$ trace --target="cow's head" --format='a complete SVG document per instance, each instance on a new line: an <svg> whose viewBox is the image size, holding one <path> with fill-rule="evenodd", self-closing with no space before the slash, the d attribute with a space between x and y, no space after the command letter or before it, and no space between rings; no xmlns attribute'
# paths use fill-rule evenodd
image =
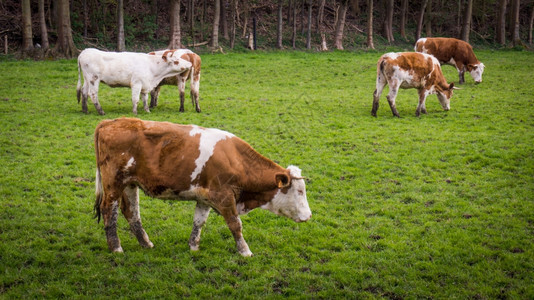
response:
<svg viewBox="0 0 534 300"><path fill-rule="evenodd" d="M176 50L167 50L163 52L162 57L163 61L167 63L172 70L181 73L187 70L191 69L192 65L190 62L181 58L177 55L174 55L175 51Z"/></svg>
<svg viewBox="0 0 534 300"><path fill-rule="evenodd" d="M301 174L301 170L295 166L290 166L286 169L289 171L289 176L285 173L280 173L276 175L276 180L279 189L272 200L261 206L261 208L268 210L278 215L284 216L292 219L296 222L304 222L311 218L312 214L307 201L305 182Z"/></svg>
<svg viewBox="0 0 534 300"><path fill-rule="evenodd" d="M467 65L467 69L470 73L473 79L477 84L482 82L482 75L484 71L485 67L486 66L482 63L478 63L480 64L469 64Z"/></svg>
<svg viewBox="0 0 534 300"><path fill-rule="evenodd" d="M440 103L443 109L447 111L450 110L450 100L453 94L453 90L457 88L454 87L454 83L451 83L448 87L444 89L437 93L437 96Z"/></svg>

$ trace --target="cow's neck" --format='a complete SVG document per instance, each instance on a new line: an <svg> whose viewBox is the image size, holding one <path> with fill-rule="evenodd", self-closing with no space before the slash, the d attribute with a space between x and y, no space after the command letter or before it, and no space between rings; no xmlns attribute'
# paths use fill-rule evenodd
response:
<svg viewBox="0 0 534 300"><path fill-rule="evenodd" d="M241 188L243 191L252 192L262 192L277 189L276 180L276 174L283 173L288 173L288 171L264 156L255 151L250 145L243 143L240 148L241 156L245 170L246 177Z"/></svg>

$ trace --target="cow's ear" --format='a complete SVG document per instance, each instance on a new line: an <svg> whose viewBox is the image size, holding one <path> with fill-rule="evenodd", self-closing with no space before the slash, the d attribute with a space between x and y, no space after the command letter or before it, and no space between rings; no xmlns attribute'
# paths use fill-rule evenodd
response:
<svg viewBox="0 0 534 300"><path fill-rule="evenodd" d="M290 178L287 174L281 173L275 175L275 178L278 188L284 188L290 185Z"/></svg>
<svg viewBox="0 0 534 300"><path fill-rule="evenodd" d="M449 86L449 90L453 90L454 88L454 83L451 83Z"/></svg>
<svg viewBox="0 0 534 300"><path fill-rule="evenodd" d="M166 62L167 62L168 59L166 55L164 54L162 57L163 61Z"/></svg>
<svg viewBox="0 0 534 300"><path fill-rule="evenodd" d="M472 64L467 64L467 65L466 67L469 72L470 72L478 67Z"/></svg>

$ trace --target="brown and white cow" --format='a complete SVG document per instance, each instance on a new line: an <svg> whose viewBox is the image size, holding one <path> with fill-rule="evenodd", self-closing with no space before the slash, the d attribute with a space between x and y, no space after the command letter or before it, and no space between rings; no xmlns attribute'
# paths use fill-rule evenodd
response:
<svg viewBox="0 0 534 300"><path fill-rule="evenodd" d="M431 55L414 52L402 52L400 53L388 53L381 56L377 64L377 70L376 89L373 94L374 98L373 100L372 115L376 117L376 113L379 106L379 99L384 88L388 83L389 91L387 97L390 107L394 116L400 117L395 105L395 101L399 88L407 89L414 88L418 90L419 98L419 103L416 110L416 116L419 116L421 112L427 114L425 103L426 97L430 94L436 94L444 110L450 110L450 99L453 93L454 83L448 84L442 73L440 65L437 59Z"/></svg>
<svg viewBox="0 0 534 300"><path fill-rule="evenodd" d="M97 168L96 175L96 188L95 217L103 217L108 246L112 252L123 252L117 233L117 218L119 206L128 221L132 232L142 246L150 248L153 246L141 224L138 188L142 189L148 196L165 199L192 200L197 202L194 217L193 229L189 241L190 250L198 250L201 230L206 221L211 208L223 216L234 237L239 253L244 256L251 256L252 254L242 235L242 225L239 215L259 207L292 219L297 222L307 221L312 215L307 201L305 182L298 167L290 166L285 169L255 151L249 144L230 133L217 129L212 129L191 125L180 125L167 122L144 121L132 118L122 118L113 120L106 120L97 125L95 133L95 144Z"/></svg>
<svg viewBox="0 0 534 300"><path fill-rule="evenodd" d="M201 57L188 49L180 49L176 50L164 50L148 53L151 55L161 56L166 54L179 57L191 63L191 68L183 73L163 79L153 91L151 91L151 97L150 108L157 107L160 89L162 85L169 85L178 86L180 97L180 112L184 112L185 90L185 84L186 80L190 79L190 90L191 100L197 112L201 112L199 104L199 89L201 66Z"/></svg>
<svg viewBox="0 0 534 300"><path fill-rule="evenodd" d="M434 56L439 60L441 64L448 64L453 66L457 69L459 76L459 83L462 84L465 82L464 75L465 70L469 72L476 83L482 82L482 75L486 66L477 59L470 44L464 41L452 38L421 38L416 43L414 47L415 51L430 54Z"/></svg>
<svg viewBox="0 0 534 300"><path fill-rule="evenodd" d="M137 114L137 106L140 94L143 102L145 111L149 112L149 108L147 104L148 93L154 89L164 78L177 75L191 68L191 63L178 57L167 54L157 56L144 53L124 52L109 52L101 51L93 48L89 48L82 51L78 57L78 75L77 94L78 104L80 101L80 95L82 99L82 111L87 114L87 99L89 95L93 103L99 114L104 115L105 114L99 103L98 96L99 83L102 82L111 87L130 87L132 91L133 114ZM83 74L84 82L82 87L80 74Z"/></svg>

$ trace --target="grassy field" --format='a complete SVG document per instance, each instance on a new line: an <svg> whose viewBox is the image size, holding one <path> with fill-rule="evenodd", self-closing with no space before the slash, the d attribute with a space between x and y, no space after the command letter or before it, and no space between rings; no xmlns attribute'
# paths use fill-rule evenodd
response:
<svg viewBox="0 0 534 300"><path fill-rule="evenodd" d="M195 113L187 94L186 113L179 113L177 88L163 87L158 107L149 114L140 109L139 118L221 128L234 133L250 143L256 150L282 165L297 164L310 179L307 185L309 203L314 215L309 222L300 224L259 209L242 216L245 237L255 257L243 258L237 253L234 241L222 218L212 212L204 229L199 252L190 252L187 242L192 226L194 202L172 202L141 196L141 210L144 226L156 248L143 250L129 232L125 218L119 218L119 234L125 254L112 254L108 252L102 223L93 219L95 164L92 134L97 123L104 119L131 115L130 89L100 88L100 100L106 116L99 116L91 105L87 115L82 113L75 96L77 74L76 61L0 61L0 298L112 298L211 297L236 298L278 297L313 298L500 298L533 299L534 295L534 85L534 52L478 51L477 55L486 65L483 84L476 85L466 73L466 83L451 99L451 111L444 112L433 94L427 100L428 114L416 119L417 91L401 89L396 103L402 119L393 118L383 93L377 119L370 116L376 71L376 63L382 52L337 52L321 53L285 52L203 55L203 70L200 88L202 114ZM449 81L458 82L457 71L449 66L442 67Z"/></svg>

